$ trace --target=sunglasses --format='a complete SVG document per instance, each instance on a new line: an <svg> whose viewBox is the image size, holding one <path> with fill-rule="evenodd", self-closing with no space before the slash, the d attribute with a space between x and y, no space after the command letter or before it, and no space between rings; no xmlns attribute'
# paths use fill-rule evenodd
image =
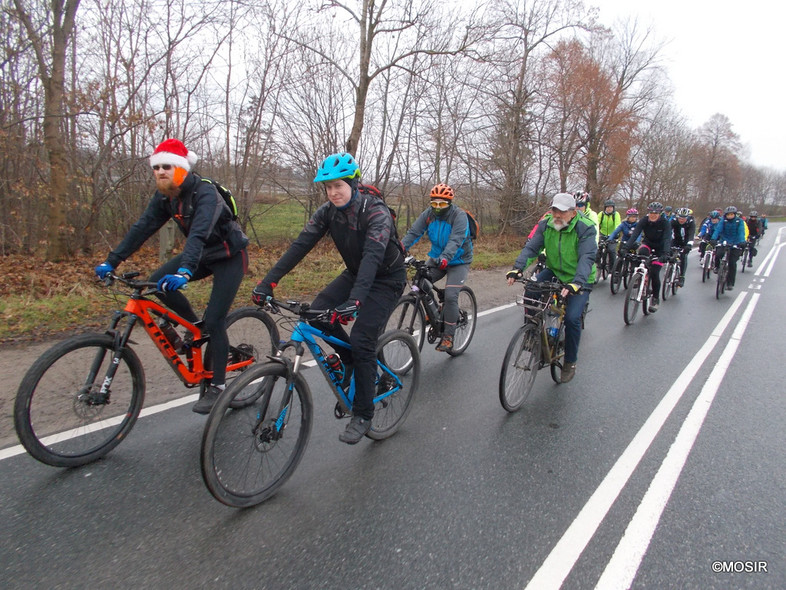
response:
<svg viewBox="0 0 786 590"><path fill-rule="evenodd" d="M174 167L170 164L163 164L161 165L153 165L152 168L154 171L158 171L159 169L163 169L164 171L168 171Z"/></svg>
<svg viewBox="0 0 786 590"><path fill-rule="evenodd" d="M440 200L431 200L430 203L431 207L437 209L442 209L447 208L450 204L449 202Z"/></svg>

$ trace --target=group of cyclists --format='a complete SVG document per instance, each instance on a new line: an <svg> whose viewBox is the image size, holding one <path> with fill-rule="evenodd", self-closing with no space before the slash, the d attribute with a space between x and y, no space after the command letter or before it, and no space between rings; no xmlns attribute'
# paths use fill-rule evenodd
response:
<svg viewBox="0 0 786 590"><path fill-rule="evenodd" d="M358 443L369 430L372 421L377 340L406 285L406 252L426 234L432 245L428 255L434 281L445 277L444 332L436 350L449 352L459 313L457 295L467 278L474 253L467 214L454 204L455 190L442 182L431 189L429 205L400 241L393 216L378 191L362 190L360 168L352 155L343 151L326 157L312 180L324 189L327 201L316 210L294 242L253 289L252 301L261 306L271 299L278 282L300 262L327 233L344 261L345 269L313 299L313 308L335 310L330 322L322 322L319 328L351 344L351 350L338 350L347 376L354 375L356 392L350 421L338 439L348 444ZM210 337L206 359L226 359L228 347L225 320L248 266L247 237L212 182L207 182L191 170L198 158L178 139L167 139L157 146L149 160L158 187L147 208L122 241L95 270L100 279L109 275L171 218L187 238L182 252L163 264L150 278L158 282L158 297L180 315L194 322L199 320L181 291L191 281L214 275L212 291L201 324ZM509 285L519 278L541 252L546 252L545 268L534 278L539 281L557 279L563 283L562 296L566 297L565 330L565 359L561 380L568 383L575 375L581 331L581 317L596 279L595 260L600 239L605 241L613 261L619 253L634 251L653 257L652 278L654 293L660 293L660 268L674 245L681 248L683 284L687 258L695 239L696 228L691 209L679 208L673 213L659 202L650 203L643 219L633 207L622 220L613 201L606 201L600 215L591 210L588 193L557 193L549 209L535 227L507 277ZM729 252L729 288L733 288L739 251L730 246L754 245L766 228L766 217L760 219L754 210L745 221L734 207L728 207L722 216L713 210L701 224L699 237L718 244L718 260ZM208 414L225 386L225 365L212 362L213 379L193 408L198 413ZM355 322L349 335L343 328L350 319ZM659 302L656 295L649 309L656 312Z"/></svg>

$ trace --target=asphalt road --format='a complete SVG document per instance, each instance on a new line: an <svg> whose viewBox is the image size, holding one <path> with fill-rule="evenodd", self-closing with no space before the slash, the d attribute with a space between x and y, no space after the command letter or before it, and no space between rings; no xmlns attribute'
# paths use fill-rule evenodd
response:
<svg viewBox="0 0 786 590"><path fill-rule="evenodd" d="M407 422L391 440L348 447L337 440L344 423L332 418L333 401L316 370L307 371L317 412L304 462L274 498L255 508L235 511L216 502L202 484L198 462L203 419L185 405L141 418L128 438L104 460L75 470L54 469L6 448L0 456L0 588L382 588L399 589L446 588L782 588L786 587L786 444L783 388L785 256L778 245L786 242L786 228L773 223L760 248L753 271L738 275L737 289L716 301L713 284L702 284L693 254L685 287L656 313L624 326L621 295L612 296L605 281L593 293L575 381L557 387L543 370L526 405L516 414L507 414L498 403L497 385L502 355L520 319L520 309L510 307L482 315L468 352L454 360L427 348L423 356L422 389Z"/></svg>

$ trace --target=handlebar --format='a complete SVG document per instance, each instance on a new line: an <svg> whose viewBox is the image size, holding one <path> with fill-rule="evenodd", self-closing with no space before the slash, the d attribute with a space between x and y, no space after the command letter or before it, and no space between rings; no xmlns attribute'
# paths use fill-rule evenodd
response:
<svg viewBox="0 0 786 590"><path fill-rule="evenodd" d="M115 281L122 283L143 295L148 295L159 291L156 282L134 280L141 274L138 270L117 275L111 272L101 281L106 287L112 286Z"/></svg>
<svg viewBox="0 0 786 590"><path fill-rule="evenodd" d="M334 309L314 309L310 307L310 303L292 300L283 301L273 298L269 298L263 305L266 311L275 314L280 314L282 309L286 310L298 316L302 319L308 321L330 321L331 323L337 320L338 312Z"/></svg>

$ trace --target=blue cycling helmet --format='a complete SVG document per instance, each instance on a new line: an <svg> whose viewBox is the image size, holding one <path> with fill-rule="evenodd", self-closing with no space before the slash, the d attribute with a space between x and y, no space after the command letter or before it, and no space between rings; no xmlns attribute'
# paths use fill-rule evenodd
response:
<svg viewBox="0 0 786 590"><path fill-rule="evenodd" d="M710 214L710 218L714 218L715 219L720 218L721 214L719 211L715 210L713 210Z"/></svg>
<svg viewBox="0 0 786 590"><path fill-rule="evenodd" d="M354 157L350 154L346 152L343 152L330 155L323 161L318 170L313 182L320 182L341 179L352 179L361 177L361 171Z"/></svg>

